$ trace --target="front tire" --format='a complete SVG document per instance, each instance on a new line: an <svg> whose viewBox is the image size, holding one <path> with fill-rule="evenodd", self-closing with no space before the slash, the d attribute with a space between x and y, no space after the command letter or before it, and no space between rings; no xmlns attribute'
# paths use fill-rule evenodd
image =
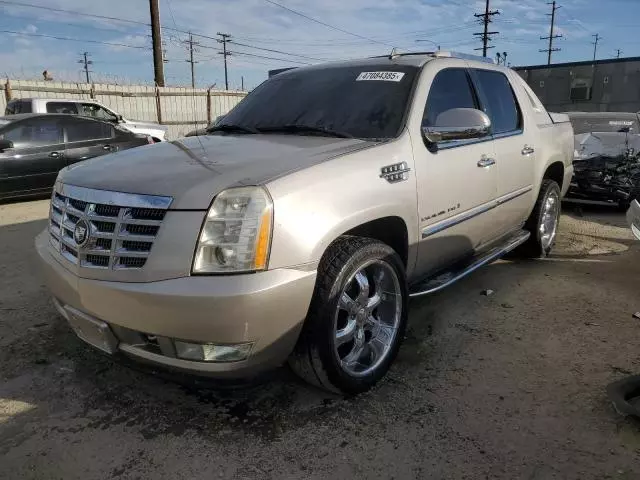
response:
<svg viewBox="0 0 640 480"><path fill-rule="evenodd" d="M555 243L561 210L561 191L558 183L550 179L543 179L537 201L531 214L525 224L525 230L528 230L531 234L530 238L516 250L516 253L529 258L543 258L548 256Z"/></svg>
<svg viewBox="0 0 640 480"><path fill-rule="evenodd" d="M317 282L307 318L296 347L289 360L291 368L305 380L322 388L344 394L357 394L369 389L386 374L397 353L406 328L408 296L404 266L397 253L387 245L370 238L343 236L333 243L325 253L319 265Z"/></svg>

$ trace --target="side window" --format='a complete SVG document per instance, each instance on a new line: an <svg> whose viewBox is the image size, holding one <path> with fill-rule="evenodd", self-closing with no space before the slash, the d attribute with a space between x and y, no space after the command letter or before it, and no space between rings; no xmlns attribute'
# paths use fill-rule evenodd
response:
<svg viewBox="0 0 640 480"><path fill-rule="evenodd" d="M522 128L522 117L521 110L516 100L515 95L507 77L501 72L485 70L476 70L477 79L486 99L487 105L484 105L484 109L491 120L493 133L498 134L516 131Z"/></svg>
<svg viewBox="0 0 640 480"><path fill-rule="evenodd" d="M5 109L5 115L12 115L18 113L16 110L16 109L18 102L14 101L10 101L7 105Z"/></svg>
<svg viewBox="0 0 640 480"><path fill-rule="evenodd" d="M32 113L32 104L31 100L22 100L20 103L20 113Z"/></svg>
<svg viewBox="0 0 640 480"><path fill-rule="evenodd" d="M79 114L75 103L69 102L47 102L46 107L47 113L75 114Z"/></svg>
<svg viewBox="0 0 640 480"><path fill-rule="evenodd" d="M87 141L112 138L114 135L114 130L112 126L106 123L89 120L74 119L66 124L67 136L67 142L74 142Z"/></svg>
<svg viewBox="0 0 640 480"><path fill-rule="evenodd" d="M448 68L437 73L434 79L429 92L422 122L422 126L433 126L439 114L447 110L455 108L477 108L474 94L467 73L464 69L456 68Z"/></svg>
<svg viewBox="0 0 640 480"><path fill-rule="evenodd" d="M53 120L39 119L35 120L19 122L16 126L3 133L0 138L12 141L15 148L39 147L43 146L59 144L63 142L62 130L58 122Z"/></svg>
<svg viewBox="0 0 640 480"><path fill-rule="evenodd" d="M89 103L82 103L81 106L81 114L87 116L99 119L113 122L117 120L117 117L113 114L100 105Z"/></svg>

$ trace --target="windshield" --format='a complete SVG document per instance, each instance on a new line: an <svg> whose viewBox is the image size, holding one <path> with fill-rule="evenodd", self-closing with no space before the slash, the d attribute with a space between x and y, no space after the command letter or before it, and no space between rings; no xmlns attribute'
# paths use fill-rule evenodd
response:
<svg viewBox="0 0 640 480"><path fill-rule="evenodd" d="M599 116L577 117L569 117L574 130L574 135L595 132L619 132L623 129L630 128L630 133L636 134L640 134L640 126L637 117L633 116L597 115Z"/></svg>
<svg viewBox="0 0 640 480"><path fill-rule="evenodd" d="M221 125L233 125L266 133L284 133L302 135L322 134L322 132L338 132L341 136L361 138L396 138L401 130L413 85L419 68L411 66L387 66L372 65L352 67L341 66L312 69L294 70L274 76L259 86L220 121Z"/></svg>

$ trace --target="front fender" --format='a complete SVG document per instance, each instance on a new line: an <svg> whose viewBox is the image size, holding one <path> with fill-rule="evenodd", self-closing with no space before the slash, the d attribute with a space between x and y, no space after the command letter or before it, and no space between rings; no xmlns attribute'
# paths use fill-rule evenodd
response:
<svg viewBox="0 0 640 480"><path fill-rule="evenodd" d="M398 217L406 223L409 244L415 244L418 237L416 187L412 154L408 142L398 141L332 160L279 179L267 185L274 201L274 223L269 268L287 268L305 265L315 268L326 249L333 241L346 232L371 221L387 217ZM406 180L391 184L380 176L381 168L399 161L405 161L411 169ZM413 266L414 260L409 253L408 270Z"/></svg>

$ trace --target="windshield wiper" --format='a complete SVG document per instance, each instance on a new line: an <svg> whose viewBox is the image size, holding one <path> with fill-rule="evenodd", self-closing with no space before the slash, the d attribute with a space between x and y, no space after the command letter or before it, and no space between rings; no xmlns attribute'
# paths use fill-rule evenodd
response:
<svg viewBox="0 0 640 480"><path fill-rule="evenodd" d="M240 132L250 134L256 134L261 133L256 129L251 127L234 124L221 124L211 127L206 130L207 133L212 133L217 131L228 132Z"/></svg>
<svg viewBox="0 0 640 480"><path fill-rule="evenodd" d="M334 130L323 127L300 124L284 124L286 125L265 126L255 127L261 133L316 133L328 136L343 138L353 138L353 135L348 133Z"/></svg>

